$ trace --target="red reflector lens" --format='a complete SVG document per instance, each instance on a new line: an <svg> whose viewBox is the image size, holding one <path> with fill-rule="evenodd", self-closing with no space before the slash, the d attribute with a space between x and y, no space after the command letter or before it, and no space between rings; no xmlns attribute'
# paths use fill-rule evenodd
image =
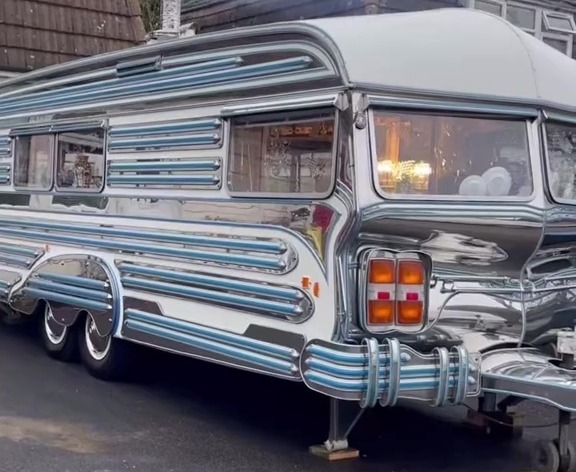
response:
<svg viewBox="0 0 576 472"><path fill-rule="evenodd" d="M378 300L389 300L391 299L391 295L390 292L378 292L377 295Z"/></svg>
<svg viewBox="0 0 576 472"><path fill-rule="evenodd" d="M406 294L406 300L409 301L418 301L419 299L419 294L417 293L411 293L411 292Z"/></svg>

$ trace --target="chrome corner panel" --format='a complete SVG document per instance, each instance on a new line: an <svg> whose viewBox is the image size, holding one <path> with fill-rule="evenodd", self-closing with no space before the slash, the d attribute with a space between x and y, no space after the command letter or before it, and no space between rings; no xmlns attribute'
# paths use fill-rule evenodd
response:
<svg viewBox="0 0 576 472"><path fill-rule="evenodd" d="M576 412L576 371L562 368L555 364L558 360L545 355L537 349L498 349L482 355L482 388L484 392L489 392L510 395L547 404L565 411Z"/></svg>
<svg viewBox="0 0 576 472"><path fill-rule="evenodd" d="M353 345L313 340L306 345L301 361L302 377L307 386L313 390L339 399L360 401L363 407L374 407L378 401L382 406L394 406L399 399L409 399L427 402L435 406L461 404L469 397L477 396L480 391L480 373L478 356L470 353L464 348L460 346L449 349L440 347L433 350L432 354L422 354L390 337L382 345L374 338L366 339L359 345Z"/></svg>
<svg viewBox="0 0 576 472"><path fill-rule="evenodd" d="M572 214L559 216L555 211L524 204L470 204L441 202L414 204L394 202L386 203L364 210L360 239L364 245L375 245L402 251L420 251L429 255L433 265L430 288L428 335L436 329L467 329L473 332L490 332L514 337L518 343L531 343L543 341L542 336L551 329L573 325L576 317L571 286L576 286L570 275L576 265L576 225L571 222ZM567 232L562 241L557 238L553 241L558 224Z"/></svg>
<svg viewBox="0 0 576 472"><path fill-rule="evenodd" d="M17 311L28 313L33 311L40 300L50 304L56 321L65 326L70 326L74 323L81 312L85 311L91 314L99 334L105 337L113 332L120 310L120 297L119 288L105 262L97 258L81 255L70 255L52 258L34 269L23 285L16 290L10 297L10 306Z"/></svg>

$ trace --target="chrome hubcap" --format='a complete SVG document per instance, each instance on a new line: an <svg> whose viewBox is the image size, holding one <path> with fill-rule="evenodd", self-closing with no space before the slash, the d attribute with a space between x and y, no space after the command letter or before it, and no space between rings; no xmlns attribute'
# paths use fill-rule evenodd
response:
<svg viewBox="0 0 576 472"><path fill-rule="evenodd" d="M51 308L49 304L45 305L44 325L45 331L48 339L52 344L57 345L61 343L65 338L67 334L67 328L56 321Z"/></svg>
<svg viewBox="0 0 576 472"><path fill-rule="evenodd" d="M98 332L95 324L91 316L89 314L86 318L85 331L85 340L88 351L91 356L92 357L97 360L102 360L109 352L111 344L111 336L101 336Z"/></svg>

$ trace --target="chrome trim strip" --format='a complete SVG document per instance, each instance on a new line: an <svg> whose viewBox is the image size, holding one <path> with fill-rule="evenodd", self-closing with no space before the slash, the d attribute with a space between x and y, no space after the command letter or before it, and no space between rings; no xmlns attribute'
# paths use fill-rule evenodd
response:
<svg viewBox="0 0 576 472"><path fill-rule="evenodd" d="M93 84L89 90L79 91L73 87L63 92L51 91L34 94L28 99L16 98L0 99L0 109L6 114L13 112L19 113L44 110L59 104L76 105L103 98L108 100L129 97L135 97L174 90L185 87L194 87L209 84L218 84L245 79L262 77L270 75L294 72L305 69L314 62L308 55L298 57L234 68L202 64L170 70L164 74L162 70L153 76L156 80L152 80L147 76L139 76L122 79L117 79L108 87L94 89ZM41 95L48 95L45 99Z"/></svg>
<svg viewBox="0 0 576 472"><path fill-rule="evenodd" d="M44 272L36 274L38 277L65 284L80 287L88 288L94 290L100 289L101 290L106 290L110 288L110 283L104 281L92 279L84 277L52 273Z"/></svg>
<svg viewBox="0 0 576 472"><path fill-rule="evenodd" d="M34 262L34 259L25 258L15 255L2 254L0 248L0 263L2 263L13 266L25 268L29 268Z"/></svg>
<svg viewBox="0 0 576 472"><path fill-rule="evenodd" d="M288 257L271 257L263 255L252 255L170 247L151 244L156 241L169 242L178 242L184 244L194 244L192 239L187 243L175 235L175 239L169 238L156 237L154 232L129 232L129 237L147 241L145 243L129 242L77 236L64 234L56 234L41 230L61 230L73 233L109 235L118 235L118 233L106 231L110 228L102 228L76 227L58 224L31 222L24 223L0 219L0 234L28 239L72 244L120 251L137 252L146 254L189 259L218 264L228 264L284 272L292 270L298 261L292 250L288 253ZM243 249L239 239L233 242L222 247ZM19 229L13 227L35 227L39 230ZM249 242L248 246L259 246L254 242ZM14 258L14 262L25 263L20 259ZM215 245L207 247L211 249L219 246Z"/></svg>
<svg viewBox="0 0 576 472"><path fill-rule="evenodd" d="M125 314L124 328L130 329L162 338L175 341L216 354L222 355L287 375L293 376L297 371L297 367L294 363L299 354L295 349L253 339L240 335L166 317L161 315L157 315L134 309L126 309Z"/></svg>
<svg viewBox="0 0 576 472"><path fill-rule="evenodd" d="M7 157L11 157L12 151L12 139L8 136L4 137L0 137L0 157L6 158Z"/></svg>
<svg viewBox="0 0 576 472"><path fill-rule="evenodd" d="M250 239L242 239L234 237L214 236L206 236L195 234L187 234L152 231L140 229L128 229L105 226L87 225L76 225L64 223L53 223L45 221L29 220L24 222L6 218L0 218L0 233L4 226L27 227L53 231L60 231L90 235L95 234L106 236L145 240L153 240L158 242L175 243L197 246L233 250L255 251L280 255L294 250L286 243L281 241Z"/></svg>
<svg viewBox="0 0 576 472"><path fill-rule="evenodd" d="M104 311L112 310L112 305L106 303L68 295L56 292L52 292L47 290L38 289L31 287L23 287L22 292L26 295L32 296L37 299L45 299L49 301L61 303L76 308L83 308L99 312Z"/></svg>
<svg viewBox="0 0 576 472"><path fill-rule="evenodd" d="M221 304L225 304L230 307L240 307L246 309L260 310L270 314L277 314L292 317L299 317L304 314L303 310L300 306L296 305L228 293L213 291L202 288L198 288L128 276L121 277L121 282L124 288L140 290L146 292L151 291L157 293L168 295L172 295L199 300L206 302L212 302Z"/></svg>
<svg viewBox="0 0 576 472"><path fill-rule="evenodd" d="M182 282L191 284L195 286L217 289L239 291L248 294L266 296L272 297L294 302L299 302L305 298L304 293L298 289L281 287L272 285L231 278L198 273L178 271L156 267L138 265L127 262L117 262L116 265L123 276L132 274L159 278L177 282Z"/></svg>
<svg viewBox="0 0 576 472"><path fill-rule="evenodd" d="M556 121L563 122L571 124L576 124L576 116L573 114L553 112L551 111L547 111L545 117L544 122L551 121Z"/></svg>
<svg viewBox="0 0 576 472"><path fill-rule="evenodd" d="M94 95L103 94L116 91L116 94L107 95L108 98L132 93L129 88L145 85L151 85L188 76L193 73L200 74L218 71L222 69L227 70L232 70L241 63L241 58L232 58L205 62L188 66L159 72L150 76L140 76L121 79L117 78L81 85L76 85L56 91L52 90L9 98L0 99L0 107L4 113L15 108L33 105L49 105L54 102L59 102L68 98L89 98ZM41 100L46 97L46 101Z"/></svg>
<svg viewBox="0 0 576 472"><path fill-rule="evenodd" d="M85 130L91 130L99 128L104 128L106 124L106 120L100 120L96 121L81 121L49 122L43 122L12 128L10 132L10 136L25 136L38 134L57 133L71 131L75 132Z"/></svg>
<svg viewBox="0 0 576 472"><path fill-rule="evenodd" d="M112 297L109 293L75 286L63 284L47 280L43 280L39 278L31 278L28 283L28 287L35 288L42 290L69 294L73 296L82 297L87 299L109 303Z"/></svg>
<svg viewBox="0 0 576 472"><path fill-rule="evenodd" d="M539 112L537 108L531 107L477 103L469 101L462 102L443 100L407 98L406 97L390 96L368 95L367 102L370 106L394 108L421 109L439 111L447 111L494 114L528 118L537 118Z"/></svg>
<svg viewBox="0 0 576 472"><path fill-rule="evenodd" d="M175 136L158 137L153 139L141 139L137 138L129 139L110 139L108 145L108 151L113 152L136 150L143 148L168 149L175 149L187 147L198 147L206 145L213 145L221 142L221 135L212 133L214 134L201 134L182 136L181 135Z"/></svg>
<svg viewBox="0 0 576 472"><path fill-rule="evenodd" d="M118 125L111 127L108 134L110 138L125 137L132 137L144 135L148 136L161 134L195 132L215 130L221 128L222 124L221 120L217 119L199 119L201 120L183 121L176 121L159 124L153 123L149 123L141 125Z"/></svg>
<svg viewBox="0 0 576 472"><path fill-rule="evenodd" d="M338 102L340 94L325 94L297 99L285 100L274 100L257 102L231 106L226 106L221 109L221 116L225 117L279 111L287 111L287 110L329 107L335 106Z"/></svg>
<svg viewBox="0 0 576 472"><path fill-rule="evenodd" d="M154 171L158 172L171 171L218 171L221 167L221 159L215 157L214 159L198 160L193 160L175 159L171 160L165 159L159 161L131 160L112 160L108 162L108 173L125 172Z"/></svg>

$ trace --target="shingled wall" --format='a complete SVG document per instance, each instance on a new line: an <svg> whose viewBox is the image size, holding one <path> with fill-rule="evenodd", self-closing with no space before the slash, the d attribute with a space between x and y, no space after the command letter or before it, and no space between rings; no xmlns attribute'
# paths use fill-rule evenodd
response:
<svg viewBox="0 0 576 472"><path fill-rule="evenodd" d="M130 47L144 42L145 32L140 16L140 8L138 0L0 0L0 70L20 72L39 68L72 60L78 58Z"/></svg>

